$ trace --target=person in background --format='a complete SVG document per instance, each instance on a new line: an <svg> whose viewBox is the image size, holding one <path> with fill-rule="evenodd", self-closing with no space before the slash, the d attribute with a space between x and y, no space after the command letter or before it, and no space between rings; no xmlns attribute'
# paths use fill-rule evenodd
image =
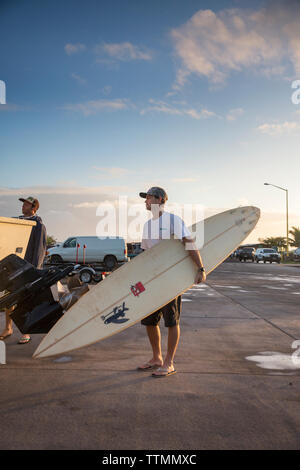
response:
<svg viewBox="0 0 300 470"><path fill-rule="evenodd" d="M24 258L27 261L37 268L42 268L46 250L47 238L45 225L43 223L41 217L35 214L39 208L39 201L33 197L29 197L26 199L22 198L18 199L23 202L22 209L22 216L18 217L21 219L25 219L36 222L36 225L32 229L26 252ZM10 314L13 309L6 309L6 327L0 336L0 340L4 340L13 334L13 323ZM27 334L22 336L18 342L20 344L27 344L31 339L30 335Z"/></svg>

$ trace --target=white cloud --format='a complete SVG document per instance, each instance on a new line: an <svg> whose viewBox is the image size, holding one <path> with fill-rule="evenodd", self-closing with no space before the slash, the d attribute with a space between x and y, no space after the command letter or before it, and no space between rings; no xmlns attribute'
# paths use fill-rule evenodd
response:
<svg viewBox="0 0 300 470"><path fill-rule="evenodd" d="M65 45L64 49L67 55L73 55L83 51L86 50L86 46L83 44L79 43L75 44L69 43Z"/></svg>
<svg viewBox="0 0 300 470"><path fill-rule="evenodd" d="M275 76L283 76L284 73L286 69L285 70L285 66L281 65L277 65L279 66L272 66L263 68L260 72L261 73L269 79L273 78ZM290 81L290 78L287 79Z"/></svg>
<svg viewBox="0 0 300 470"><path fill-rule="evenodd" d="M112 199L101 200L84 202L77 203L73 204L73 203L69 204L70 207L77 209L94 209L100 207L104 208L113 206L117 208L119 207L119 200L117 199ZM129 198L127 198L127 203L130 204L136 203L136 202Z"/></svg>
<svg viewBox="0 0 300 470"><path fill-rule="evenodd" d="M239 199L238 197L236 204L238 207L242 206L246 206L251 205L249 199L244 197L240 197Z"/></svg>
<svg viewBox="0 0 300 470"><path fill-rule="evenodd" d="M19 105L11 103L6 103L8 104L0 104L0 112L3 111L3 112L8 111L6 112L12 111L10 112L19 111L30 109Z"/></svg>
<svg viewBox="0 0 300 470"><path fill-rule="evenodd" d="M240 116L244 114L244 110L241 108L236 108L231 110L230 110L226 116L226 119L230 121L234 121L235 120Z"/></svg>
<svg viewBox="0 0 300 470"><path fill-rule="evenodd" d="M184 178L174 178L173 177L172 182L177 183L189 183L198 181L198 178L190 177L186 177Z"/></svg>
<svg viewBox="0 0 300 470"><path fill-rule="evenodd" d="M72 78L80 84L83 85L87 83L87 80L81 77L77 74L76 73L72 73L71 76Z"/></svg>
<svg viewBox="0 0 300 470"><path fill-rule="evenodd" d="M98 171L100 172L100 176L107 177L107 176L114 177L118 178L119 177L127 176L130 172L130 170L125 168L115 167L98 167L94 166L93 169Z"/></svg>
<svg viewBox="0 0 300 470"><path fill-rule="evenodd" d="M115 111L127 109L131 106L130 101L126 99L117 99L111 100L102 99L98 100L93 100L81 103L69 104L64 105L61 109L69 111L82 112L86 116L94 114L105 111Z"/></svg>
<svg viewBox="0 0 300 470"><path fill-rule="evenodd" d="M300 74L300 30L299 26L300 8L299 2L273 1L266 7L256 11L238 8L232 9L226 9L215 13L211 10L199 10L183 25L170 31L176 55L180 61L174 86L175 89L181 88L192 74L207 78L212 84L223 83L230 74L250 68L267 76L281 75L286 71L287 61L293 66L295 73Z"/></svg>
<svg viewBox="0 0 300 470"><path fill-rule="evenodd" d="M146 107L147 108L142 109L140 113L143 115L149 112L158 112L175 115L179 115L182 114L180 110L173 107L165 102L157 100L151 99L149 99L150 106Z"/></svg>
<svg viewBox="0 0 300 470"><path fill-rule="evenodd" d="M0 187L0 197L13 196L17 198L26 196L31 195L37 197L43 195L77 195L78 197L85 196L101 195L114 194L118 194L124 192L130 192L130 188L126 186L105 186L101 185L101 187L97 186L80 186L78 185L74 186L58 185L53 186L32 186L20 188L12 188Z"/></svg>
<svg viewBox="0 0 300 470"><path fill-rule="evenodd" d="M205 119L210 117L214 117L218 116L213 112L206 109L201 109L203 110L198 111L194 109L186 109L188 110L184 110L183 113L192 117L195 119Z"/></svg>
<svg viewBox="0 0 300 470"><path fill-rule="evenodd" d="M38 186L15 188L0 188L1 216L8 217L20 215L22 204L17 198L30 195L36 196L39 200L40 204L39 214L42 218L46 226L48 234L55 236L60 242L70 236L83 235L96 235L96 229L99 219L95 211L99 207L116 207L116 213L118 217L119 195L127 195L128 209L131 204L136 204L142 201L138 196L139 190L146 190L153 185L153 180L141 184L133 183L129 186L103 186L85 187L78 185L73 187L55 186ZM261 218L257 226L248 239L248 243L255 242L261 237L285 235L286 226L286 214L278 212L275 207L273 211L262 211ZM174 194L178 194L178 184L189 183L193 176L188 175L181 178L179 174L176 182L172 181L168 178L155 182L162 186L173 190ZM300 214L291 210L289 214L290 227L295 226L300 226ZM230 208L226 207L205 207L205 218ZM237 203L243 205L248 203L245 195L241 194ZM140 208L144 210L143 200ZM173 207L170 199L169 208ZM207 191L214 191L211 187Z"/></svg>
<svg viewBox="0 0 300 470"><path fill-rule="evenodd" d="M60 242L72 235L96 235L96 229L99 219L96 214L96 209L100 206L116 206L116 201L118 202L119 195L130 194L132 187L125 186L110 186L86 187L78 185L73 187L55 186L39 186L16 188L0 188L1 216L6 217L17 216L21 214L22 203L17 198L32 195L37 197L40 203L40 207L38 213L42 218L46 226L47 233L55 236Z"/></svg>
<svg viewBox="0 0 300 470"><path fill-rule="evenodd" d="M186 115L191 117L194 119L203 119L215 116L217 115L215 113L206 109L197 110L192 108L179 107L178 104L174 105L160 100L149 99L149 103L150 105L144 108L140 112L140 114L143 115L150 112L156 112L168 114L173 115L179 115L183 116Z"/></svg>
<svg viewBox="0 0 300 470"><path fill-rule="evenodd" d="M278 135L289 134L300 130L300 124L296 122L291 122L285 121L287 122L279 123L270 123L272 124L266 123L261 125L256 128L261 132L261 133L271 135L271 136Z"/></svg>
<svg viewBox="0 0 300 470"><path fill-rule="evenodd" d="M147 49L143 47L136 46L129 42L123 42L121 43L106 43L99 45L95 47L95 53L98 55L106 55L115 60L124 61L124 62L137 60L141 60L148 61L153 59L153 53Z"/></svg>
<svg viewBox="0 0 300 470"><path fill-rule="evenodd" d="M99 201L93 201L89 202L83 202L75 204L70 204L70 207L77 208L82 208L86 209L91 208L96 208L102 203Z"/></svg>

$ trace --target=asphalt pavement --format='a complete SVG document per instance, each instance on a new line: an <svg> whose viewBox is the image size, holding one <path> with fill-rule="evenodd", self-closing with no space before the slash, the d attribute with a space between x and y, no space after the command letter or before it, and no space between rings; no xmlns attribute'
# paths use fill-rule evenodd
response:
<svg viewBox="0 0 300 470"><path fill-rule="evenodd" d="M181 324L181 338L176 357L177 374L156 380L149 372L136 371L136 367L151 356L144 328L138 324L106 340L59 357L32 360L32 355L41 340L42 335L34 335L31 342L22 346L17 344L20 334L15 327L14 335L6 340L7 363L0 366L1 381L0 392L1 415L0 426L0 449L63 449L132 450L279 449L298 449L300 445L299 427L300 423L299 392L300 378L300 327L299 309L300 295L300 267L279 265L225 262L209 275L205 284L195 286L184 294ZM166 346L166 330L162 326L162 336L164 351ZM0 328L4 327L4 314L0 313Z"/></svg>

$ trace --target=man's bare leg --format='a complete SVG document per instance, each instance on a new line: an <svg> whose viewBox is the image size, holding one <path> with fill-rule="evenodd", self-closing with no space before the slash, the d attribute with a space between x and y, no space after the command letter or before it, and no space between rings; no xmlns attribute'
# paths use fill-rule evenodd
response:
<svg viewBox="0 0 300 470"><path fill-rule="evenodd" d="M14 309L14 307L13 307L9 309L5 309L6 319L6 324L5 328L0 335L0 338L4 339L7 337L11 336L13 333L13 322L10 316ZM30 335L26 334L25 334L19 339L19 344L24 344L28 343L31 339Z"/></svg>
<svg viewBox="0 0 300 470"><path fill-rule="evenodd" d="M173 366L173 363L176 352L180 337L180 328L179 324L168 328L168 345L167 354L164 360L163 366L169 368Z"/></svg>
<svg viewBox="0 0 300 470"><path fill-rule="evenodd" d="M0 335L0 337L4 339L9 336L13 333L13 329L12 320L10 316L10 314L13 310L13 308L11 309L5 309L6 320L6 324L5 328Z"/></svg>
<svg viewBox="0 0 300 470"><path fill-rule="evenodd" d="M139 367L139 369L146 369L144 370L151 368L151 366L160 366L163 364L161 348L161 334L159 325L155 326L146 326L146 328L151 347L152 347L153 356L152 357L147 363Z"/></svg>
<svg viewBox="0 0 300 470"><path fill-rule="evenodd" d="M167 353L162 365L161 369L159 369L152 375L159 376L164 376L174 372L175 368L173 363L175 355L179 341L180 335L180 329L179 325L177 325L168 328L168 344Z"/></svg>

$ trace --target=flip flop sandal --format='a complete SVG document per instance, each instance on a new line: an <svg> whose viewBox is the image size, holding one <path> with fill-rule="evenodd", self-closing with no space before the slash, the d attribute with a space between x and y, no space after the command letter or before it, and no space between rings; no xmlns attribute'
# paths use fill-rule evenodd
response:
<svg viewBox="0 0 300 470"><path fill-rule="evenodd" d="M9 334L5 335L1 335L0 337L0 340L4 341L6 339L12 335L13 334Z"/></svg>
<svg viewBox="0 0 300 470"><path fill-rule="evenodd" d="M18 342L18 344L26 344L30 342L31 341L31 337L29 338L21 338Z"/></svg>
<svg viewBox="0 0 300 470"><path fill-rule="evenodd" d="M137 367L137 370L142 371L144 371L155 370L157 369L161 366L154 364L155 365L148 363L146 363L142 366Z"/></svg>
<svg viewBox="0 0 300 470"><path fill-rule="evenodd" d="M159 367L156 372L164 372L162 373L153 373L152 376L156 378L163 378L167 377L176 373L176 370L169 371L168 369Z"/></svg>

